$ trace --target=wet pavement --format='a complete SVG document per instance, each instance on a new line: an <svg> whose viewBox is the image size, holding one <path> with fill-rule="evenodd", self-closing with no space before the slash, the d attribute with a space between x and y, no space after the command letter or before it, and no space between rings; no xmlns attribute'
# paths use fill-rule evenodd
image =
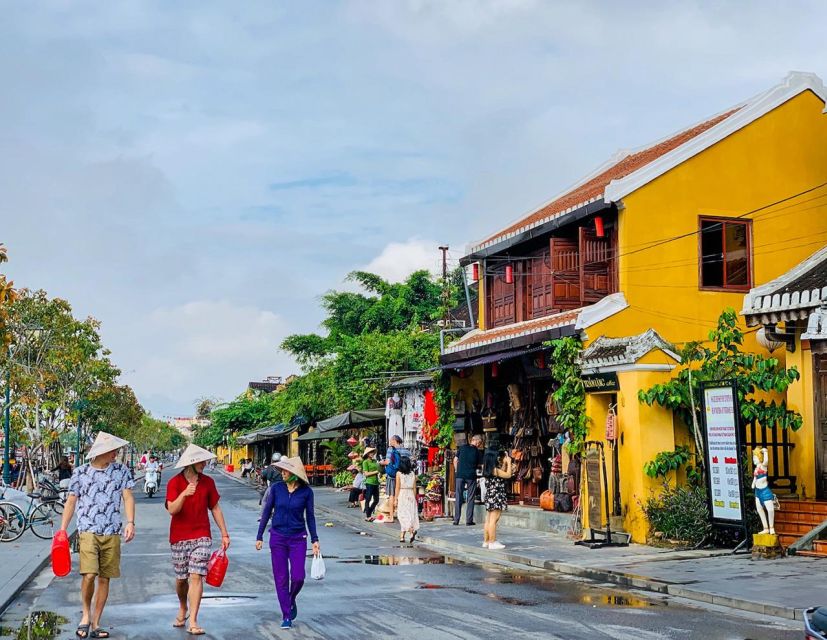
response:
<svg viewBox="0 0 827 640"><path fill-rule="evenodd" d="M597 585L544 572L467 563L423 548L406 546L338 522L319 518L318 525L328 576L321 582L309 580L299 598L299 616L292 631L278 630L280 619L274 593L268 552L253 549L259 497L248 488L222 476L215 475L232 539L229 571L222 589L207 588L199 622L207 631L207 638L313 638L346 639L419 637L423 640L450 638L481 638L640 639L681 638L775 640L803 637L795 623L720 610L691 607L672 598L619 590L611 585ZM114 581L103 622L114 638L189 638L184 631L171 628L177 607L167 544L168 518L160 499L149 499L138 497L137 540L123 548L122 579ZM54 612L70 620L55 637L71 639L80 613L77 576L54 580L47 568L6 612L0 625L16 629L31 611Z"/></svg>

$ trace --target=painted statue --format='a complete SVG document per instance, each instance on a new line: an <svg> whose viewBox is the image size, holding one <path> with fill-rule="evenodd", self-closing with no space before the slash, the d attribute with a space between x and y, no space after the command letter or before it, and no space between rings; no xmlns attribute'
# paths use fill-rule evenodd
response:
<svg viewBox="0 0 827 640"><path fill-rule="evenodd" d="M774 524L775 514L775 497L769 486L768 477L768 466L769 457L767 448L754 451L753 455L754 469L754 478L752 484L755 494L755 498L756 508L763 525L763 534L775 534Z"/></svg>

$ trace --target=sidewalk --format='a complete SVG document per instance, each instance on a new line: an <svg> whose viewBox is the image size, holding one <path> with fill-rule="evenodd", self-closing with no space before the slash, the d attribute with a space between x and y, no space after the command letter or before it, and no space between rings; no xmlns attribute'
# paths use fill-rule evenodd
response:
<svg viewBox="0 0 827 640"><path fill-rule="evenodd" d="M500 552L481 548L482 530L480 523L476 527L453 526L450 519L440 519L431 523L422 522L418 540L435 549L474 561L512 563L620 585L771 616L802 620L802 608L827 604L827 589L824 585L824 575L827 565L822 559L795 556L769 561L752 561L749 555L733 555L728 551L674 551L633 544L627 547L595 549L577 546L563 536L500 526L497 537L508 547ZM346 495L329 488L316 487L316 510L373 533L397 539L399 532L397 524L369 524L356 512L347 508Z"/></svg>

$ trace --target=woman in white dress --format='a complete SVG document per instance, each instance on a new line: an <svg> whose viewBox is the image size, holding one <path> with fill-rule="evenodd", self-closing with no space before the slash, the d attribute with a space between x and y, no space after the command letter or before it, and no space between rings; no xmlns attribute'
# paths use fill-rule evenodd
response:
<svg viewBox="0 0 827 640"><path fill-rule="evenodd" d="M396 491L397 515L401 530L400 537L400 542L405 543L405 535L407 531L411 534L410 543L415 541L419 526L418 508L416 498L416 491L417 479L409 457L401 457L397 474Z"/></svg>

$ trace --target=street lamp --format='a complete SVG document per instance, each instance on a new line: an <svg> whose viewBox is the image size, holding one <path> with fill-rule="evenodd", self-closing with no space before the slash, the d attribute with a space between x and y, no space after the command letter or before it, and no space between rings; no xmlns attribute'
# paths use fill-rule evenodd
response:
<svg viewBox="0 0 827 640"><path fill-rule="evenodd" d="M11 480L10 457L10 369L7 370L5 394L4 429L4 447L3 470L3 480L6 485L10 484ZM10 348L7 355L10 359Z"/></svg>

